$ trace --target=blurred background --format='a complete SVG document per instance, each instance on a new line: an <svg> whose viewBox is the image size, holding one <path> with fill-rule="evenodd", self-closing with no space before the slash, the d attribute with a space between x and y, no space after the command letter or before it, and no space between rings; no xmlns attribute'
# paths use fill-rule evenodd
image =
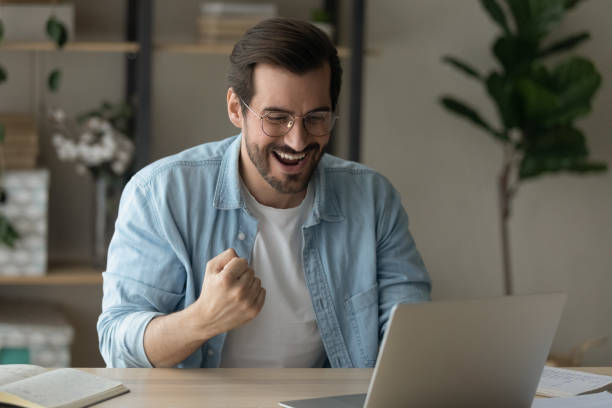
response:
<svg viewBox="0 0 612 408"><path fill-rule="evenodd" d="M118 191L112 189L144 164L201 143L218 140L237 133L226 115L228 44L243 23L266 13L309 20L331 21L345 73L338 112L341 118L334 136L332 152L343 158L356 159L386 175L400 192L411 222L411 229L432 278L434 300L478 298L505 294L497 183L503 160L503 145L476 126L445 110L439 102L442 95L453 94L468 102L497 129L502 128L494 103L483 86L442 61L444 55L458 56L485 74L500 67L490 48L501 30L477 0L379 0L365 3L363 24L355 13L360 1L278 0L266 4L242 0L239 19L231 15L237 2L209 2L207 7L199 0L155 0L146 8L131 0L74 0L68 3L6 1L0 4L0 19L4 24L4 38L0 46L0 63L8 77L0 86L0 123L5 123L5 189L9 196L0 208L18 233L32 215L38 224L0 254L0 336L4 336L0 362L28 361L45 365L102 366L95 326L100 309L102 260L95 246L108 239L108 222ZM612 172L546 174L520 182L508 222L514 294L566 291L569 298L551 351L560 360L588 366L612 366L612 320ZM585 133L591 159L612 163L612 28L606 18L612 14L612 1L585 0L570 9L546 40L551 42L587 30L591 38L553 60L578 55L590 59L603 79L592 101L592 112L576 119L575 125ZM13 5L43 7L38 22L30 9L25 20L42 31L41 38L12 37L23 24L15 24ZM130 29L141 27L150 9L150 56L140 32L129 42ZM84 132L102 140L99 150L77 151ZM38 328L56 334L55 343L30 337ZM361 91L351 80L356 61L362 61ZM24 151L37 152L34 171L28 159L10 161ZM354 36L360 32L362 28L365 52L353 58L360 48ZM68 42L59 52L49 39L61 43L63 30L68 33ZM45 34L51 14L61 23ZM67 347L69 355L59 362L51 357ZM151 106L146 118L134 106ZM134 167L121 168L122 158L131 160ZM590 345L584 353L570 354L584 344ZM43 317L41 310L50 311L53 304L54 316ZM20 328L17 315L31 323ZM355 117L355 101L360 102L361 114ZM43 205L38 213L27 200ZM46 302L30 311L32 302ZM87 157L77 167L79 153Z"/></svg>

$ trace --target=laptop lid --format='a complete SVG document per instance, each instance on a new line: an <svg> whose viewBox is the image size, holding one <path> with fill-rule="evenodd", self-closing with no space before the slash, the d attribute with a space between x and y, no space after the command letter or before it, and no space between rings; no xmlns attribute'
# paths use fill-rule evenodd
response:
<svg viewBox="0 0 612 408"><path fill-rule="evenodd" d="M443 301L397 305L393 310L389 327L382 344L364 407L438 407L442 406L465 407L530 407L566 300L566 294L547 294L458 301Z"/></svg>

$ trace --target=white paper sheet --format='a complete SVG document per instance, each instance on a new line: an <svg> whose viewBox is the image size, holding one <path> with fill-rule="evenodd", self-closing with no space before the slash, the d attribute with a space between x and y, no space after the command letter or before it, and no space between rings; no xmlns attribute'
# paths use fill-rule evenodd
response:
<svg viewBox="0 0 612 408"><path fill-rule="evenodd" d="M608 408L612 406L612 394L605 391L600 393L562 398L539 398L535 399L532 405L532 408Z"/></svg>
<svg viewBox="0 0 612 408"><path fill-rule="evenodd" d="M556 397L563 397L572 396L591 391L597 390L612 384L612 377L578 371L545 366L537 389L537 395Z"/></svg>

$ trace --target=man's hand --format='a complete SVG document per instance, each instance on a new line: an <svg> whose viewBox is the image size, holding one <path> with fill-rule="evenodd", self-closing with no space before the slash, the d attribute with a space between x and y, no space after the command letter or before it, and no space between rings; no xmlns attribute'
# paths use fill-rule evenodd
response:
<svg viewBox="0 0 612 408"><path fill-rule="evenodd" d="M195 313L207 333L219 334L240 326L256 317L262 309L265 299L265 289L261 287L261 280L254 275L253 269L249 267L248 262L243 258L239 258L233 249L228 249L209 261L206 266L206 270L201 294L199 298L193 305Z"/></svg>
<svg viewBox="0 0 612 408"><path fill-rule="evenodd" d="M151 364L156 367L172 367L184 360L210 338L239 326L253 319L262 309L265 298L265 290L261 286L261 280L257 278L245 259L239 258L233 249L229 249L210 260L207 264L201 294L197 301L180 311L152 319L145 330L144 337L145 352Z"/></svg>

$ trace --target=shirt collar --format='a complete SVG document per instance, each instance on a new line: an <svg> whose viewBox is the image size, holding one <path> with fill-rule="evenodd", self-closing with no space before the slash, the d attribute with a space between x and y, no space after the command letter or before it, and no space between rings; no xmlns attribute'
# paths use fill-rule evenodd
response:
<svg viewBox="0 0 612 408"><path fill-rule="evenodd" d="M221 210L227 210L245 208L244 198L242 196L240 187L239 164L240 150L242 134L236 136L224 154L222 160L219 173L217 180L213 202L214 207ZM319 223L320 219L331 222L342 221L344 218L339 208L336 195L329 191L325 169L327 161L327 154L324 154L313 175L314 179L315 195L312 215L306 222L305 226L313 225Z"/></svg>

